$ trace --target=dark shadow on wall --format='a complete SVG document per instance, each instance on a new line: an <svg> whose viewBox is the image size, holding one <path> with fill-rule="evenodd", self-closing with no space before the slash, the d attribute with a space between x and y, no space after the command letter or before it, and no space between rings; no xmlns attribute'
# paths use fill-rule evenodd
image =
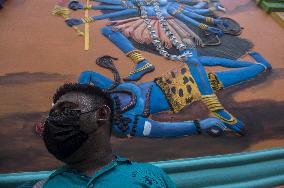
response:
<svg viewBox="0 0 284 188"><path fill-rule="evenodd" d="M112 138L114 152L118 155L127 157L133 160L142 161L154 161L202 156L240 152L246 150L250 145L259 143L264 140L283 138L284 126L283 128L284 118L284 102L278 102L271 100L256 100L238 103L233 100L233 94L248 88L255 87L257 88L269 86L275 79L284 79L284 69L276 69L271 73L267 73L249 82L236 86L230 88L219 93L220 100L229 111L245 122L248 134L244 137L237 137L232 135L228 135L217 138L213 138L205 134L187 137L168 139L154 139L142 138L126 139ZM51 156L46 150L40 137L36 135L34 129L35 123L41 120L48 112L34 112L32 113L15 113L0 117L0 172L31 171L52 169L61 164ZM179 114L174 114L167 112L153 115L153 119L161 121L182 121L197 118L206 117L208 113L204 105L200 103L198 103L184 109ZM273 147L273 143L272 145L267 147Z"/></svg>
<svg viewBox="0 0 284 188"><path fill-rule="evenodd" d="M29 109L25 109L26 105L20 104L15 104L15 106L20 105L24 105L16 108L14 113L0 114L0 172L13 172L25 170L35 170L46 169L52 166L58 165L58 162L53 159L46 151L41 139L35 134L35 124L46 116L48 112L25 112L25 110L32 111ZM37 72L33 73L27 72L20 72L16 73L12 73L0 76L0 87L2 91L8 88L12 88L11 93L17 88L17 92L27 88L26 86L32 86L28 88L34 88L31 92L37 91L37 87L48 87L46 91L50 90L51 95L54 92L55 88L67 81L75 80L75 75L66 75L54 73ZM38 105L31 98L22 98L21 93L16 93L20 95L17 97L25 103L32 103L27 106ZM30 97L41 95L46 96L46 100L49 100L49 94L37 92L35 93L30 93ZM10 100L13 100L14 95L12 93L11 98L4 96ZM22 112L17 112L17 109L22 109ZM0 104L1 108L5 105ZM1 92L0 97L3 95ZM25 91L26 93L30 91Z"/></svg>
<svg viewBox="0 0 284 188"><path fill-rule="evenodd" d="M56 73L34 72L36 73L24 72L19 72L15 73L11 73L0 76L0 86L7 85L27 84L33 84L36 82L43 82L58 81L65 80L71 76L69 75L63 75Z"/></svg>

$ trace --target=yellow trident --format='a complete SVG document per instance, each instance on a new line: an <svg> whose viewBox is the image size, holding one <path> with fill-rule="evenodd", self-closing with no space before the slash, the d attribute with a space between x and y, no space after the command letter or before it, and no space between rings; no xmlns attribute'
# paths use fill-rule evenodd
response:
<svg viewBox="0 0 284 188"><path fill-rule="evenodd" d="M84 50L89 50L89 42L90 38L89 34L90 30L90 26L89 23L85 23L84 39ZM89 16L89 9L87 9L89 8L85 9L85 18L88 18ZM86 7L89 7L89 0L86 0Z"/></svg>
<svg viewBox="0 0 284 188"><path fill-rule="evenodd" d="M85 29L84 33L80 31L80 29L76 26L72 26L72 27L76 32L79 36L84 36L84 50L89 50L89 42L90 38L89 33L90 31L89 22L84 22ZM56 5L52 11L52 13L53 15L62 17L66 20L69 19L69 16L71 12L69 8L64 7L57 5ZM89 4L89 0L86 0L86 7L89 7L84 9L85 13L85 18L89 18L89 10L91 6Z"/></svg>

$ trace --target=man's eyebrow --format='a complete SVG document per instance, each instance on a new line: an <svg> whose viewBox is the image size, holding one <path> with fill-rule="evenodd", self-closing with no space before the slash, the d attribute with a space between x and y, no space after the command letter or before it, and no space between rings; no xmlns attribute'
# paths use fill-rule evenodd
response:
<svg viewBox="0 0 284 188"><path fill-rule="evenodd" d="M76 103L68 101L61 101L63 102L59 102L56 106L57 107L63 107L65 105L72 105L72 107L75 106L73 107L78 107L78 105Z"/></svg>

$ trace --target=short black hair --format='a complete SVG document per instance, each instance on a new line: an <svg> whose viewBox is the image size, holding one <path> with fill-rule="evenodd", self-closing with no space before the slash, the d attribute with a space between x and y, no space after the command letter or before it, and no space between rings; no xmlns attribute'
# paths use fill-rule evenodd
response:
<svg viewBox="0 0 284 188"><path fill-rule="evenodd" d="M81 92L90 95L96 96L97 100L99 98L103 99L100 101L104 101L104 105L106 105L110 108L112 112L112 116L113 116L113 112L114 110L113 105L114 107L114 102L110 95L94 85L90 84L69 83L65 83L65 84L59 87L56 91L53 97L53 103L55 104L59 99L59 98L68 93L73 92ZM112 122L112 117L111 119Z"/></svg>

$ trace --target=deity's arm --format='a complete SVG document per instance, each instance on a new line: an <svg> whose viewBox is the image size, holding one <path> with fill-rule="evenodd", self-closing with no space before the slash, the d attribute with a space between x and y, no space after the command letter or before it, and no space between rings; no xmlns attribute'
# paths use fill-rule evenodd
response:
<svg viewBox="0 0 284 188"><path fill-rule="evenodd" d="M98 73L91 71L85 71L81 73L79 79L78 78L78 83L83 84L93 84L101 89L105 90L112 86L114 82L110 79Z"/></svg>
<svg viewBox="0 0 284 188"><path fill-rule="evenodd" d="M112 18L127 15L135 15L139 12L138 11L137 9L126 9L124 10L118 11L116 12L108 13L101 15L97 16L93 16L85 18L76 19L74 18L70 18L66 20L65 21L67 25L71 27L73 26L82 24L87 23L95 22L96 20L100 20Z"/></svg>
<svg viewBox="0 0 284 188"><path fill-rule="evenodd" d="M107 0L95 1L100 2L104 4L94 5L88 5L81 3L80 2L76 0L73 0L69 2L68 7L70 9L75 10L73 11L80 10L117 10L135 9L137 9L136 5L135 7L135 2L127 1L119 1L121 0L115 1L111 0Z"/></svg>
<svg viewBox="0 0 284 188"><path fill-rule="evenodd" d="M124 133L115 126L113 130L121 136L122 135L130 137L134 136L139 137L147 137L160 138L164 137L166 138L173 137L188 136L198 134L205 132L212 136L219 136L223 134L226 128L220 120L216 118L208 118L201 120L196 120L181 122L160 122L152 120L147 118L143 118L136 116L133 120L132 124Z"/></svg>
<svg viewBox="0 0 284 188"><path fill-rule="evenodd" d="M116 5L120 5L121 4L121 0L90 0L93 1L103 3L111 4Z"/></svg>
<svg viewBox="0 0 284 188"><path fill-rule="evenodd" d="M175 5L173 6L169 6L168 9L168 13L172 15L174 17L185 23L195 26L202 30L204 30L217 34L218 36L222 36L224 34L223 31L217 28L213 27L210 26L200 22L189 16L184 13L190 13L191 9L190 11L185 10L186 7L184 7L179 5ZM196 17L196 14L195 15Z"/></svg>
<svg viewBox="0 0 284 188"><path fill-rule="evenodd" d="M208 4L208 2L204 1L200 2L198 2L198 3L192 6L192 7L196 9L200 9L206 7Z"/></svg>
<svg viewBox="0 0 284 188"><path fill-rule="evenodd" d="M92 6L91 9L94 10L124 10L129 8L127 7L125 7L121 5L94 5L96 6ZM134 8L133 6L132 8Z"/></svg>
<svg viewBox="0 0 284 188"><path fill-rule="evenodd" d="M128 9L116 12L104 14L103 15L95 16L91 17L95 20L100 20L112 18L126 15L134 15L140 12L136 9L132 8L133 9Z"/></svg>
<svg viewBox="0 0 284 188"><path fill-rule="evenodd" d="M196 3L199 1L193 0L168 0L168 2L175 2L185 4L189 4Z"/></svg>
<svg viewBox="0 0 284 188"><path fill-rule="evenodd" d="M152 125L149 135L149 137L172 137L187 136L191 135L200 134L203 132L205 132L212 136L219 136L223 134L225 129L225 127L221 121L219 119L215 118L205 118L205 119L198 121L200 120L194 120L182 122L159 122L151 120L147 121ZM145 124L144 126L144 131L145 129Z"/></svg>

